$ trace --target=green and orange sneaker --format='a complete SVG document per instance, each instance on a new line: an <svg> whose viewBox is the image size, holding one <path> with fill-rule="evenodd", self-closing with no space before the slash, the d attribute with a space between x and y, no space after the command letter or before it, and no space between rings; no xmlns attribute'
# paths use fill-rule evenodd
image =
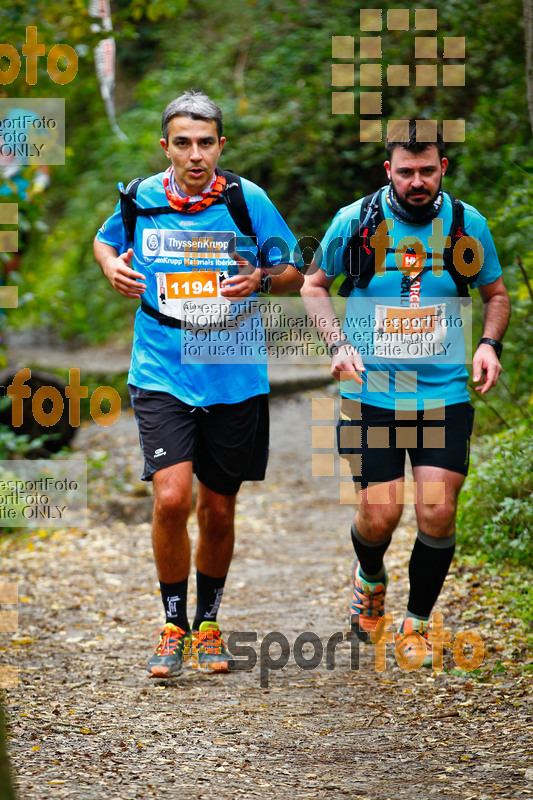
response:
<svg viewBox="0 0 533 800"><path fill-rule="evenodd" d="M406 617L402 624L400 629L395 638L397 658L399 665L408 668L410 662L414 664L418 653L422 653L425 647L425 654L423 659L419 666L433 667L433 649L431 644L428 639L429 621L418 619L411 617Z"/></svg>
<svg viewBox="0 0 533 800"><path fill-rule="evenodd" d="M183 663L186 649L190 652L191 632L187 632L172 623L166 623L163 628L159 630L159 641L147 665L147 671L150 678L176 678L183 672Z"/></svg>
<svg viewBox="0 0 533 800"><path fill-rule="evenodd" d="M386 571L382 582L370 582L361 577L359 563L355 558L352 570L352 585L353 591L350 609L350 617L351 629L361 641L368 642L371 634L375 630L384 614L386 589L388 580Z"/></svg>
<svg viewBox="0 0 533 800"><path fill-rule="evenodd" d="M209 621L205 621L200 624L198 631L193 631L192 636L192 648L191 652L190 665L202 672L209 674L223 672L225 673L231 670L233 665L233 658L227 649L222 637L218 623Z"/></svg>

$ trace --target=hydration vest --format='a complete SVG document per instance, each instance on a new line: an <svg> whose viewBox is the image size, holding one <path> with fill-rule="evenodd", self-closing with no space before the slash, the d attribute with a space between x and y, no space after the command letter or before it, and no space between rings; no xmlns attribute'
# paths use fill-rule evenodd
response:
<svg viewBox="0 0 533 800"><path fill-rule="evenodd" d="M243 235L248 236L257 244L257 238L254 232L251 220L245 200L240 177L229 170L217 170L217 174L220 174L226 178L226 185L222 193L214 204L225 204L235 223ZM129 183L126 189L120 188L121 215L129 243L133 243L137 216L153 216L161 214L178 213L169 205L159 207L141 208L136 201L136 197L139 185L145 178L136 178Z"/></svg>
<svg viewBox="0 0 533 800"><path fill-rule="evenodd" d="M223 175L226 179L226 185L219 198L215 200L214 205L224 203L227 208L237 227L243 235L248 236L257 246L257 240L244 196L241 179L238 175L228 170L221 170L217 169L217 174ZM139 177L131 181L125 189L119 185L122 220L127 237L128 244L133 245L137 218L141 216L153 216L161 214L178 213L170 205L144 208L139 206L136 200L138 188L144 178ZM175 328L182 328L181 321L165 315L150 306L141 297L141 309L145 313L158 321L160 325ZM259 254L260 264L263 263L262 253L259 247Z"/></svg>
<svg viewBox="0 0 533 800"><path fill-rule="evenodd" d="M367 287L375 274L375 252L370 244L370 240L385 217L382 210L381 197L382 188L374 193L365 197L361 205L360 220L357 230L352 234L343 251L342 262L346 277L338 291L338 296L349 297L354 287L363 289ZM443 249L443 269L449 273L455 283L459 297L469 297L469 284L475 281L477 274L466 276L456 269L453 258L454 249L459 239L468 235L464 228L464 207L462 203L446 191L452 203L453 216L449 234L451 246ZM477 255L470 246L463 250L461 257L465 264L471 264ZM386 248L387 253L394 252L394 248Z"/></svg>

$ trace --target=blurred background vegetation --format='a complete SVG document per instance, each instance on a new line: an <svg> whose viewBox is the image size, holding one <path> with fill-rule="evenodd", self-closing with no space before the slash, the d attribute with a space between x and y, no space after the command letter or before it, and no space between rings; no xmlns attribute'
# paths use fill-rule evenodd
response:
<svg viewBox="0 0 533 800"><path fill-rule="evenodd" d="M64 96L67 101L67 166L52 168L52 185L39 204L38 219L19 279L23 308L9 315L9 326L47 332L81 346L130 337L133 309L103 279L91 253L94 233L116 204L116 183L165 169L167 163L158 142L161 111L168 101L188 88L204 90L224 109L227 142L221 163L263 186L298 236L320 239L336 210L385 183L382 144L359 142L359 116L331 114L331 36L355 36L355 89L357 110L359 11L369 3L330 0L231 0L217 4L203 0L115 0L112 5L117 53L117 121L129 140L121 142L110 130L95 76L92 49L101 35L92 32L85 1L79 0L12 0L0 13L2 40L21 48L25 26L39 21L39 37L47 46L64 41L78 50L79 75L67 86L51 85L41 58L38 85L29 88L22 75L8 87L10 96ZM466 85L454 87L383 87L383 117L466 118L466 141L448 146L450 167L444 184L449 191L476 206L489 220L513 303L513 317L505 341L502 382L484 400L475 395L477 440L472 470L462 502L458 529L462 548L496 563L531 564L533 520L532 478L533 456L533 360L530 353L533 336L533 151L526 96L526 55L523 0L450 0L446 3L420 0L416 8L438 8L439 30L420 34L439 36L439 55L443 36L466 37ZM414 10L410 11L410 31L382 31L384 75L388 64L409 64L414 76ZM480 299L475 300L475 340L481 331ZM405 2L372 4L385 10L406 7Z"/></svg>

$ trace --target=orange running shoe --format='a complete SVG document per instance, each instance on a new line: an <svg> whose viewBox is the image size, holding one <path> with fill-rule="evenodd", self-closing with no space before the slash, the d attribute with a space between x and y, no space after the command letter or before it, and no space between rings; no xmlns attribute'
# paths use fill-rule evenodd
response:
<svg viewBox="0 0 533 800"><path fill-rule="evenodd" d="M227 649L222 637L218 623L208 621L204 621L199 625L199 630L193 632L192 647L190 665L202 672L210 674L217 672L227 672L231 670L233 665L233 658Z"/></svg>
<svg viewBox="0 0 533 800"><path fill-rule="evenodd" d="M361 576L359 563L356 557L352 571L352 580L353 592L350 610L351 629L361 641L368 642L370 638L370 633L376 630L378 624L385 612L385 598L388 579L386 571L383 581L373 583L366 580Z"/></svg>
<svg viewBox="0 0 533 800"><path fill-rule="evenodd" d="M432 646L428 639L429 622L425 620L416 619L412 617L406 617L402 624L400 629L396 636L396 649L400 665L403 658L407 662L412 661L422 649L425 645L425 656L420 666L433 667L433 651Z"/></svg>
<svg viewBox="0 0 533 800"><path fill-rule="evenodd" d="M182 673L183 669L184 652L187 647L190 653L191 631L187 632L172 623L166 623L164 627L158 631L160 638L153 655L150 659L147 665L147 671L150 678L172 678L177 677Z"/></svg>

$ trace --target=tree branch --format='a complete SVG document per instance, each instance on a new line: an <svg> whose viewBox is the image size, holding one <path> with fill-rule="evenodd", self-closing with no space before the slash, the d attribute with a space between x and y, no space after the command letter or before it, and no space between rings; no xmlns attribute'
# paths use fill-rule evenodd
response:
<svg viewBox="0 0 533 800"><path fill-rule="evenodd" d="M531 298L533 302L533 289L531 285L520 255L517 255L517 263L521 271L523 276Z"/></svg>

